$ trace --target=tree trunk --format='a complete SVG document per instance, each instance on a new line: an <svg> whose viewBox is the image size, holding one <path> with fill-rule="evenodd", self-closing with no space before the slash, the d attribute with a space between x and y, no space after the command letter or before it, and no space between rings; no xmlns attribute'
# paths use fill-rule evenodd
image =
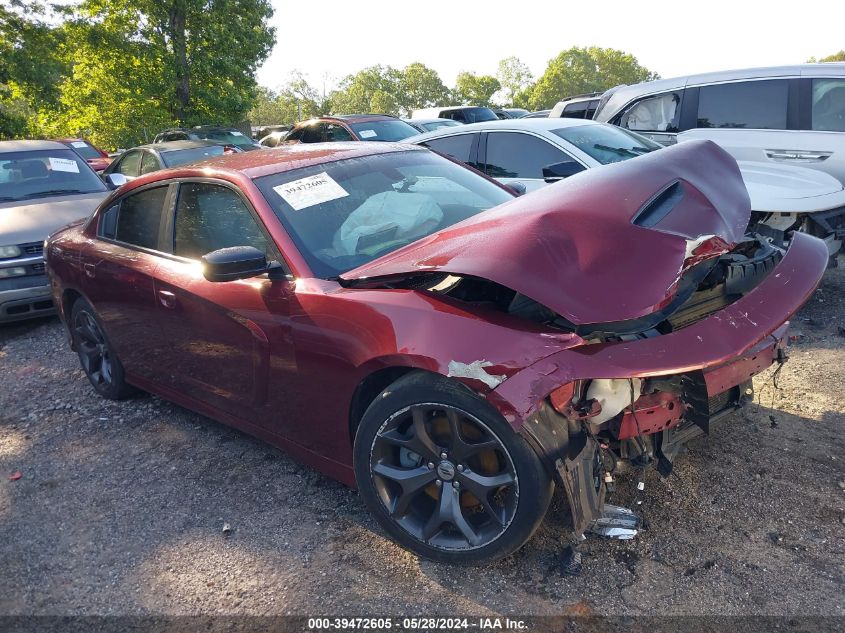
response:
<svg viewBox="0 0 845 633"><path fill-rule="evenodd" d="M175 109L174 114L179 123L184 125L188 113L190 97L190 85L189 68L187 56L187 37L186 32L187 8L185 0L174 0L169 15L169 27L174 56L175 68Z"/></svg>

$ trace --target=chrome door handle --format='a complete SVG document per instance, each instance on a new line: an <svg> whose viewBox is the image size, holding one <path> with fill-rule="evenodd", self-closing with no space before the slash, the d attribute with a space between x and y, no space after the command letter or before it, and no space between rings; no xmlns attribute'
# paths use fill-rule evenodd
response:
<svg viewBox="0 0 845 633"><path fill-rule="evenodd" d="M766 156L771 159L796 160L805 161L822 161L828 158L833 152L817 151L789 150L765 150Z"/></svg>
<svg viewBox="0 0 845 633"><path fill-rule="evenodd" d="M165 290L158 290L158 296L159 300L162 306L166 308L171 309L175 308L177 301L176 295L173 292Z"/></svg>

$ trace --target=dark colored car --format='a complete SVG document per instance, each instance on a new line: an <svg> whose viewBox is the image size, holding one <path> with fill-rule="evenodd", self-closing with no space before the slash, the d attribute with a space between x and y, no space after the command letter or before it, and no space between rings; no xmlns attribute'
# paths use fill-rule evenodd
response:
<svg viewBox="0 0 845 633"><path fill-rule="evenodd" d="M128 180L163 169L200 161L227 153L238 152L234 148L210 141L190 140L192 141L169 141L139 146L125 151L111 163L103 173L104 177L114 173L121 174Z"/></svg>
<svg viewBox="0 0 845 633"><path fill-rule="evenodd" d="M520 118L530 113L527 109L519 108L500 108L492 110L500 120L507 119L513 119Z"/></svg>
<svg viewBox="0 0 845 633"><path fill-rule="evenodd" d="M54 139L58 142L63 144L77 152L88 164L95 172L100 173L108 167L112 160L108 153L95 147L89 142L81 138L65 138L61 139Z"/></svg>
<svg viewBox="0 0 845 633"><path fill-rule="evenodd" d="M287 142L314 143L321 142L368 141L396 142L420 133L415 128L400 119L388 115L374 114L353 114L321 117L298 123L283 140Z"/></svg>
<svg viewBox="0 0 845 633"><path fill-rule="evenodd" d="M153 143L188 140L207 140L215 143L234 147L241 151L249 151L261 148L258 144L239 130L235 128L215 126L198 126L191 128L174 128L166 130L156 135Z"/></svg>
<svg viewBox="0 0 845 633"><path fill-rule="evenodd" d="M518 199L493 180L428 150L399 144L341 143L288 146L275 151L235 155L144 176L112 193L89 220L54 234L47 243L47 264L56 302L89 381L103 397L121 398L140 388L258 436L346 484L357 486L368 507L390 536L423 557L475 564L507 556L527 541L544 517L556 482L566 490L576 536L606 519L605 481L626 464L656 464L665 476L683 443L752 399L751 376L784 359L781 347L790 316L811 296L825 269L828 251L819 239L798 233L785 253L743 232L750 214L748 196L734 160L710 142L684 144L581 174Z"/></svg>

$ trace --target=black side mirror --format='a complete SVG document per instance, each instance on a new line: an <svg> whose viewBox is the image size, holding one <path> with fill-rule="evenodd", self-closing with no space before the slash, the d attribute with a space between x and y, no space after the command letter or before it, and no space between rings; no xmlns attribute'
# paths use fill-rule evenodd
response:
<svg viewBox="0 0 845 633"><path fill-rule="evenodd" d="M567 161L548 165L542 169L543 178L547 182L551 183L576 174L584 170L584 166L574 161Z"/></svg>
<svg viewBox="0 0 845 633"><path fill-rule="evenodd" d="M201 257L204 278L211 282L225 282L249 278L268 272L269 268L265 254L252 246L238 246L215 250Z"/></svg>

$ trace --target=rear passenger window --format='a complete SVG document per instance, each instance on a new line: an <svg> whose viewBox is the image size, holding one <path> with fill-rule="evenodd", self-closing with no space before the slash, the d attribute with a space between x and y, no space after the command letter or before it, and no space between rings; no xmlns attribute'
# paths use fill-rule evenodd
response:
<svg viewBox="0 0 845 633"><path fill-rule="evenodd" d="M144 190L126 197L120 203L115 234L115 239L121 242L146 248L158 249L158 238L164 203L168 189L167 185Z"/></svg>
<svg viewBox="0 0 845 633"><path fill-rule="evenodd" d="M141 163L140 173L141 175L153 172L159 170L159 166L158 162L153 155L148 152L144 152Z"/></svg>
<svg viewBox="0 0 845 633"><path fill-rule="evenodd" d="M422 144L442 154L447 155L459 161L466 163L470 162L473 141L477 134L466 134L461 134L429 140Z"/></svg>
<svg viewBox="0 0 845 633"><path fill-rule="evenodd" d="M546 166L563 162L575 162L572 158L562 151L544 140L527 134L512 132L490 132L487 138L486 173L493 178L518 178L539 179L543 178L542 169Z"/></svg>
<svg viewBox="0 0 845 633"><path fill-rule="evenodd" d="M173 254L196 260L206 254L219 249L237 246L252 246L269 255L267 241L258 224L238 194L225 186L203 183L185 183L180 186L179 196L174 224L174 237Z"/></svg>
<svg viewBox="0 0 845 633"><path fill-rule="evenodd" d="M788 80L758 80L706 86L700 87L697 127L703 128L786 129L788 92Z"/></svg>
<svg viewBox="0 0 845 633"><path fill-rule="evenodd" d="M588 102L578 102L580 103L575 103L565 106L561 115L562 118L586 118L586 114Z"/></svg>
<svg viewBox="0 0 845 633"><path fill-rule="evenodd" d="M814 79L812 83L812 130L845 132L845 79Z"/></svg>

